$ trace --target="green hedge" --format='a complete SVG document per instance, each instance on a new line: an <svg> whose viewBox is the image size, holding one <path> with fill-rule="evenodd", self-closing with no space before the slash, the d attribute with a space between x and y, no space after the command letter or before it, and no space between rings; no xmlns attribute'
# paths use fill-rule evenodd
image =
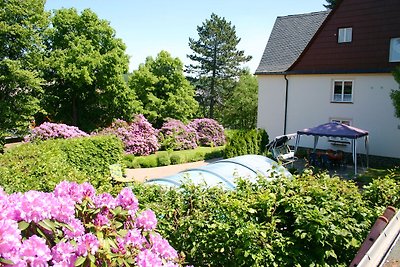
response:
<svg viewBox="0 0 400 267"><path fill-rule="evenodd" d="M0 184L8 193L17 192L24 192L30 190L52 191L59 182L65 180L80 182L88 181L100 191L108 191L112 189L109 172L109 165L118 162L122 161L123 146L120 140L113 136L97 136L82 138L49 140L36 143L29 143L20 145L8 150L2 155L0 155Z"/></svg>
<svg viewBox="0 0 400 267"><path fill-rule="evenodd" d="M216 158L222 158L224 155L224 146L220 147L199 147L195 149L178 151L159 151L154 154L147 156L142 156L124 155L124 165L128 168L147 168L172 165L198 161L211 159Z"/></svg>
<svg viewBox="0 0 400 267"><path fill-rule="evenodd" d="M227 139L227 143L225 149L225 158L229 158L249 154L255 154L264 155L266 151L266 146L268 143L268 135L265 130L261 129L254 129L252 130L232 130L226 131Z"/></svg>
<svg viewBox="0 0 400 267"><path fill-rule="evenodd" d="M306 173L293 179L280 179L270 182L262 178L255 184L239 180L237 190L227 191L220 188L209 188L191 185L184 185L177 190L167 190L157 186L135 184L133 188L142 208L151 208L157 215L159 223L158 228L162 235L166 237L174 248L185 253L188 263L197 266L348 266L369 231L372 224L383 209L367 201L354 183L323 175L314 176Z"/></svg>

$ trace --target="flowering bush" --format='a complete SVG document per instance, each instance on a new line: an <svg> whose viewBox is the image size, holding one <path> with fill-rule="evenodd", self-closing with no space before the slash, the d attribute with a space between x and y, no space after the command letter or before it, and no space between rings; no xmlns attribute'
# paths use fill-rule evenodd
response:
<svg viewBox="0 0 400 267"><path fill-rule="evenodd" d="M169 119L164 123L159 131L159 139L163 149L168 150L166 149L178 150L193 149L197 147L197 135L195 130L189 126L184 125L181 121L174 119Z"/></svg>
<svg viewBox="0 0 400 267"><path fill-rule="evenodd" d="M224 130L223 126L213 119L204 118L202 119L196 119L190 122L189 127L190 127L196 130L198 137L199 145L204 146L217 146L224 145L226 141L225 139Z"/></svg>
<svg viewBox="0 0 400 267"><path fill-rule="evenodd" d="M31 134L24 137L26 142L37 140L43 140L61 138L67 139L77 137L88 136L88 134L82 131L77 127L64 124L59 124L55 123L45 122L39 126L32 129Z"/></svg>
<svg viewBox="0 0 400 267"><path fill-rule="evenodd" d="M181 266L182 259L171 245L155 231L157 220L153 211L149 210L139 212L137 199L130 188L124 188L116 198L107 193L97 195L94 188L88 183L79 184L65 181L58 184L53 193L33 191L8 195L0 188L0 252L0 262L6 266L83 266Z"/></svg>
<svg viewBox="0 0 400 267"><path fill-rule="evenodd" d="M121 139L124 144L124 149L127 154L132 154L140 156L147 155L154 153L158 150L160 146L158 142L157 135L157 130L154 128L152 126L142 114L137 115L132 123L128 123L123 120L116 120L110 127L106 128L99 133L106 134L114 134Z"/></svg>

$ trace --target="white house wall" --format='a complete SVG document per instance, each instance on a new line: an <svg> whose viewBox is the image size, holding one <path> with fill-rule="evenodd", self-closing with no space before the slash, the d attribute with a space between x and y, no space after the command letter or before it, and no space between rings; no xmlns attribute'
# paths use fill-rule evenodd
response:
<svg viewBox="0 0 400 267"><path fill-rule="evenodd" d="M391 74L347 74L345 75L287 75L289 83L288 92L287 133L294 133L298 130L319 125L328 122L332 119L342 119L351 120L351 125L369 131L370 141L370 154L374 155L400 158L400 120L394 117L394 108L390 96L391 90L400 88ZM283 75L260 75L258 78L259 84L258 127L266 129L271 139L283 133L284 126L285 92L285 80ZM332 103L333 80L353 80L353 103ZM325 138L320 138L318 148L350 151L350 145L342 146L334 145ZM300 143L301 146L312 147L314 138L303 136ZM359 152L364 153L363 139L358 141Z"/></svg>

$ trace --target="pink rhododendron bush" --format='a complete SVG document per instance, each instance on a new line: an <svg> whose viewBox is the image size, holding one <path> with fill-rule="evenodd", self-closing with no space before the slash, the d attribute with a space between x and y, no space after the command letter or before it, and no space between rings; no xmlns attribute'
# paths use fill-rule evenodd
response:
<svg viewBox="0 0 400 267"><path fill-rule="evenodd" d="M178 120L174 119L169 119L164 123L159 131L159 136L160 142L162 146L162 149L166 150L170 149L175 150L180 150L193 149L197 147L197 134L195 130L189 126L187 126L182 122Z"/></svg>
<svg viewBox="0 0 400 267"><path fill-rule="evenodd" d="M166 266L181 266L183 260L169 243L155 231L157 220L153 210L139 211L137 199L130 188L125 188L114 198L109 193L96 194L95 189L88 183L79 184L65 181L57 185L54 192L48 193L32 191L7 195L0 186L0 266Z"/></svg>
<svg viewBox="0 0 400 267"><path fill-rule="evenodd" d="M223 126L213 119L203 118L201 119L195 119L190 122L188 126L196 130L198 138L199 146L220 146L226 143Z"/></svg>
<svg viewBox="0 0 400 267"><path fill-rule="evenodd" d="M85 136L89 135L83 131L81 131L78 127L66 125L66 124L46 122L39 126L34 128L29 135L25 136L25 141L30 142L28 141L42 140L62 138L65 139Z"/></svg>
<svg viewBox="0 0 400 267"><path fill-rule="evenodd" d="M160 147L157 136L157 131L147 120L142 114L137 115L132 123L129 123L123 120L116 120L110 127L106 128L99 133L102 134L114 134L121 139L124 144L124 149L127 154L131 154L141 156L149 155L156 152Z"/></svg>

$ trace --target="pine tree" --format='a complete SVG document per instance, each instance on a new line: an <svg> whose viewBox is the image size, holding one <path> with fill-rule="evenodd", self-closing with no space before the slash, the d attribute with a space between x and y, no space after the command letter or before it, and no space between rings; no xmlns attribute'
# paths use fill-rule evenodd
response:
<svg viewBox="0 0 400 267"><path fill-rule="evenodd" d="M327 0L325 1L329 4L324 5L325 8L332 9L338 4L338 0Z"/></svg>
<svg viewBox="0 0 400 267"><path fill-rule="evenodd" d="M197 27L199 39L189 38L189 46L194 53L187 56L196 64L190 64L187 70L189 74L195 74L194 78L196 82L197 92L199 98L199 103L203 106L203 110L209 114L205 114L210 118L215 118L215 110L222 105L229 89L234 87L235 82L242 72L241 64L249 61L252 56L245 56L243 50L238 50L237 47L241 39L237 37L235 27L229 22L213 13L210 19L205 21L202 25Z"/></svg>

